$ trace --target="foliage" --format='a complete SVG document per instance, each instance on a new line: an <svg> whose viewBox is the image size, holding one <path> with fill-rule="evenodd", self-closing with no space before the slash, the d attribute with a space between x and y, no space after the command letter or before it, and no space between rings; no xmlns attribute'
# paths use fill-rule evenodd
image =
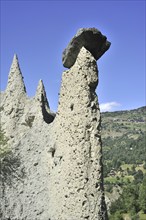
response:
<svg viewBox="0 0 146 220"><path fill-rule="evenodd" d="M12 180L16 178L20 180L21 179L24 177L24 172L23 170L19 171L20 164L20 159L14 155L10 147L8 147L8 139L5 135L3 131L0 130L0 165L1 175L0 182L1 182L3 186L8 185L12 185ZM3 189L4 191L4 188Z"/></svg>
<svg viewBox="0 0 146 220"><path fill-rule="evenodd" d="M142 133L144 134L140 134L138 139L136 141L128 138L128 134L123 136L112 139L109 138L103 139L103 150L104 168L104 176L106 176L112 168L118 170L122 164L131 164L129 163L137 164L141 164L144 160L145 162L145 154L142 152L145 152L145 141L146 133Z"/></svg>
<svg viewBox="0 0 146 220"><path fill-rule="evenodd" d="M113 167L117 172L120 169L121 165L126 164L139 164L146 163L146 161L145 154L142 152L145 152L146 138L145 123L146 111L146 107L143 107L136 110L129 111L111 112L102 113L101 117L102 119L102 135L103 155L104 173L104 177L107 177Z"/></svg>
<svg viewBox="0 0 146 220"><path fill-rule="evenodd" d="M141 183L143 180L143 174L142 170L139 170L135 173L134 178L135 183Z"/></svg>
<svg viewBox="0 0 146 220"><path fill-rule="evenodd" d="M120 211L116 211L113 215L110 215L109 220L124 220L124 219Z"/></svg>
<svg viewBox="0 0 146 220"><path fill-rule="evenodd" d="M141 209L146 215L146 175L145 175L141 183L140 182L138 183L134 181L131 183L123 187L123 191L121 196L114 202L111 204L110 211L110 219L114 219L117 212L121 213L122 215L125 213L129 213L129 216L130 214L132 220L137 220L139 219L139 215L138 214Z"/></svg>
<svg viewBox="0 0 146 220"><path fill-rule="evenodd" d="M141 210L146 214L146 174L143 179L143 181L141 185L140 184L139 197L139 202Z"/></svg>
<svg viewBox="0 0 146 220"><path fill-rule="evenodd" d="M142 219L140 214L141 212L146 213L146 182L145 178L146 168L146 160L145 156L146 136L145 124L146 112L146 106L138 109L130 111L108 112L101 114L102 122L101 120L102 130L103 160L104 170L104 175L105 189L112 197L113 189L116 185L120 186L122 192L119 196L115 202L113 202L110 208L110 220L122 219L127 212L127 216L132 220Z"/></svg>

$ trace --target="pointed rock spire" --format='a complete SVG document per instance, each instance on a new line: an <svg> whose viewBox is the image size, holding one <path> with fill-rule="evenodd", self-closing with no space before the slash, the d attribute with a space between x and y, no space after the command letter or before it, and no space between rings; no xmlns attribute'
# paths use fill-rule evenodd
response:
<svg viewBox="0 0 146 220"><path fill-rule="evenodd" d="M39 102L44 103L42 104L49 108L49 104L47 98L45 88L42 80L40 78L38 85L35 97Z"/></svg>
<svg viewBox="0 0 146 220"><path fill-rule="evenodd" d="M37 90L36 92L35 99L37 102L35 104L37 107L38 105L37 110L37 117L35 118L43 118L43 119L46 123L50 123L54 120L55 114L50 111L50 109L46 94L45 88L42 80L40 80L38 84Z"/></svg>
<svg viewBox="0 0 146 220"><path fill-rule="evenodd" d="M17 56L15 53L13 59L9 74L7 87L6 92L9 93L13 93L18 95L19 96L23 94L26 94L26 89L24 83L22 74L20 68Z"/></svg>

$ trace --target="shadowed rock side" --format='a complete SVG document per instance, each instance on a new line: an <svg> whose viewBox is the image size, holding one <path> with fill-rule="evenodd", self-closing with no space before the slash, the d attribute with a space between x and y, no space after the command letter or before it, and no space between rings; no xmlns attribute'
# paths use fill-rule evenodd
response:
<svg viewBox="0 0 146 220"><path fill-rule="evenodd" d="M49 123L53 122L54 118L55 118L55 114L54 113L50 111L50 109L46 94L45 89L43 83L42 79L41 81L40 79L38 86L35 97L35 101L36 100L40 103L39 107L40 109L39 114L40 112L40 117L44 116L43 117L43 119L46 123L50 124Z"/></svg>
<svg viewBox="0 0 146 220"><path fill-rule="evenodd" d="M50 179L48 183L51 190L50 195L49 207L51 220L95 220L107 220L107 215L104 198L103 185L101 140L100 135L100 114L97 95L96 95L95 90L98 83L98 72L95 58L83 47L80 52L74 65L70 70L63 72L61 88L58 111L53 126L52 141L52 145L49 152L50 156L49 162L50 166Z"/></svg>

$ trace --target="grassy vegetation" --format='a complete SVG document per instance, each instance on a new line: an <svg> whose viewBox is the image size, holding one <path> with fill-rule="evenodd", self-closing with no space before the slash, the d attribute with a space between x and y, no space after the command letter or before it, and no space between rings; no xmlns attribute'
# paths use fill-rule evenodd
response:
<svg viewBox="0 0 146 220"><path fill-rule="evenodd" d="M146 220L146 214L142 213L144 212L139 212L139 216L140 220Z"/></svg>

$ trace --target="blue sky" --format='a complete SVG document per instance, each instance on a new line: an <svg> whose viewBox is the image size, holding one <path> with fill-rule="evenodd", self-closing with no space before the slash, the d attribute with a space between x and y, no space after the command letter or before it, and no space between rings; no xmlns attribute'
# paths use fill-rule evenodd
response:
<svg viewBox="0 0 146 220"><path fill-rule="evenodd" d="M14 53L18 55L21 70L23 74L28 96L34 96L40 78L44 81L48 99L52 110L56 111L58 103L58 94L60 90L62 71L65 69L62 64L62 52L79 28L84 27L95 27L103 33L112 44L110 48L97 62L99 70L99 83L97 92L102 111L108 110L112 111L116 110L131 109L137 108L146 105L145 94L145 50L146 46L145 39L145 0L127 0L120 1L116 0L88 1L63 1L23 0L25 1L5 0L1 1L1 62L1 90L5 90L7 82L8 75Z"/></svg>

